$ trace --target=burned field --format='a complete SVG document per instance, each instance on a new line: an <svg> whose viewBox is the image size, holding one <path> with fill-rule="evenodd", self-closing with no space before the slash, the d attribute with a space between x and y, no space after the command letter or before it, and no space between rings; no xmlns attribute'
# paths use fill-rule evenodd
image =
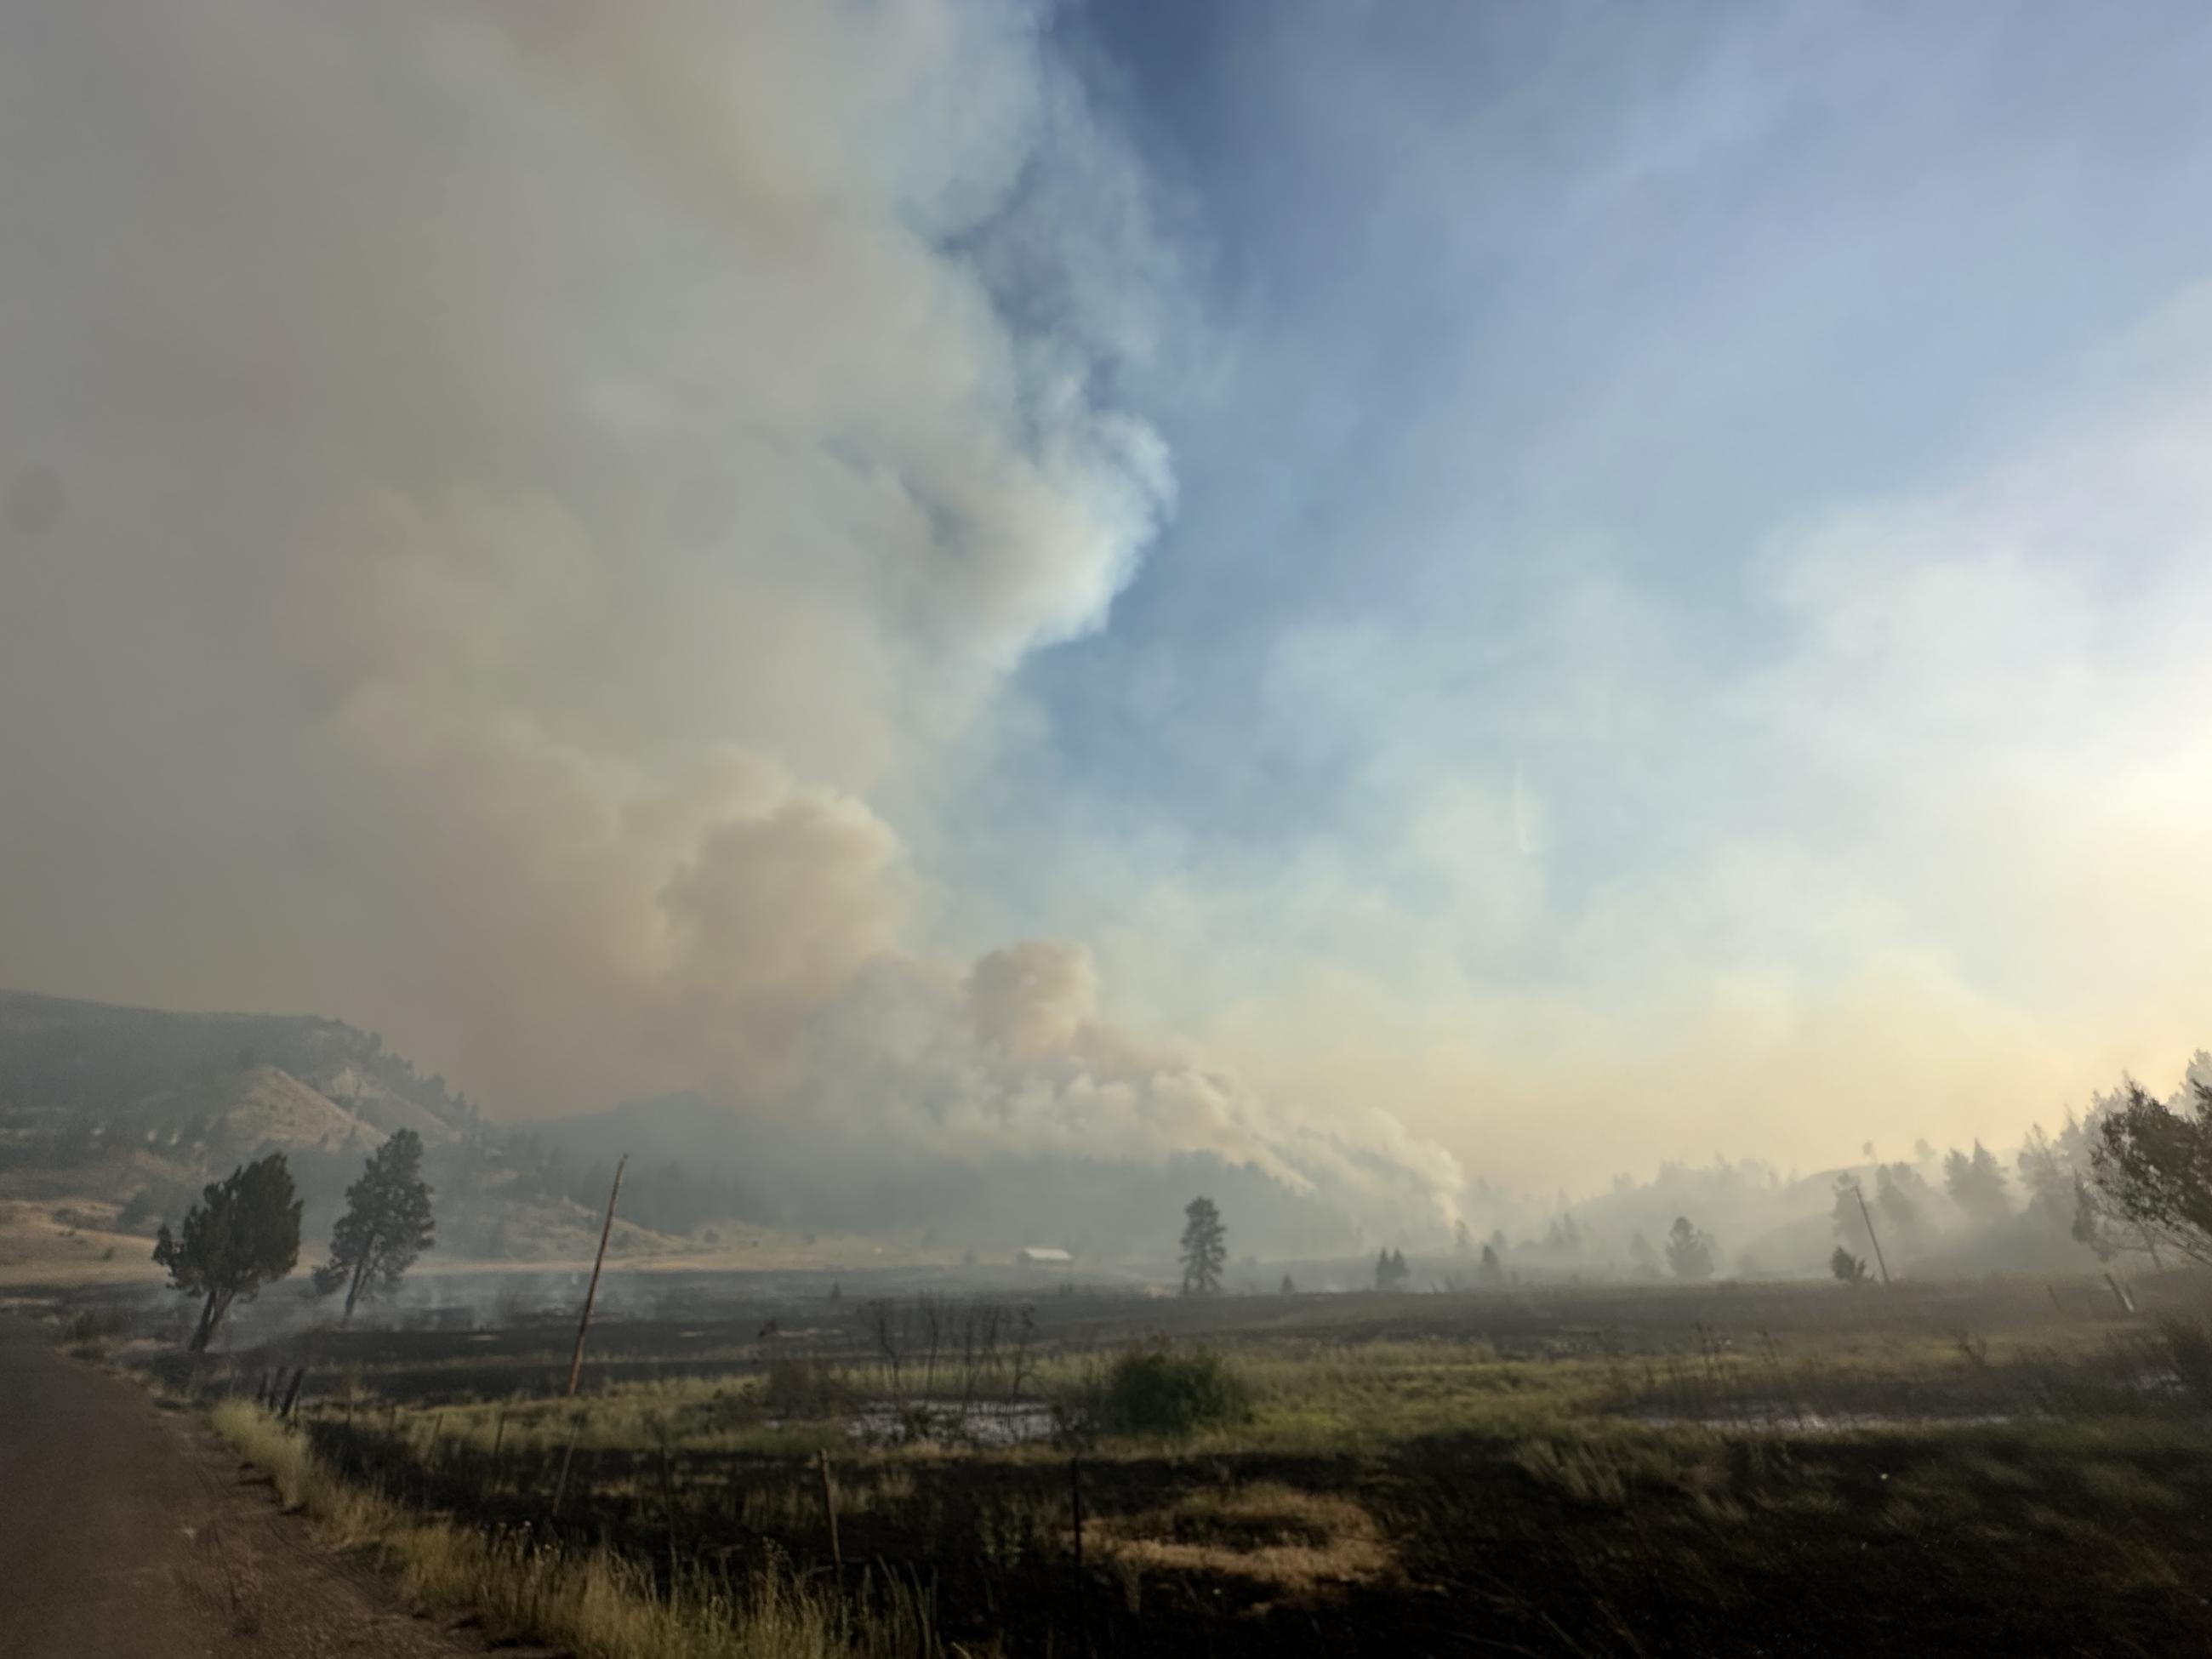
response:
<svg viewBox="0 0 2212 1659"><path fill-rule="evenodd" d="M1437 1295L1146 1299L1105 1295L781 1294L771 1303L683 1289L672 1317L611 1318L594 1328L580 1397L560 1397L574 1328L549 1314L495 1328L325 1330L277 1339L203 1363L157 1362L178 1389L286 1401L309 1446L348 1484L416 1512L573 1556L605 1551L657 1586L740 1583L767 1569L869 1607L896 1593L928 1630L903 1644L970 1652L1225 1654L2036 1651L2166 1654L2205 1649L2212 1553L2212 1355L2197 1285L2180 1276L2143 1283L2130 1312L2098 1280L1850 1289L1813 1285Z"/></svg>

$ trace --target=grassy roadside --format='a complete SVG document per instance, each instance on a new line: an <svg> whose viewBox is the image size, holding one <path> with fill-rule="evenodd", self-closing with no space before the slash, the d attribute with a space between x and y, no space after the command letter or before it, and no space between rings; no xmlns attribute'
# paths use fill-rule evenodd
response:
<svg viewBox="0 0 2212 1659"><path fill-rule="evenodd" d="M574 1556L512 1535L490 1535L417 1515L378 1494L349 1486L325 1467L299 1436L254 1405L230 1399L214 1407L214 1425L246 1460L269 1474L283 1504L309 1515L327 1539L342 1548L367 1550L398 1575L405 1594L428 1606L477 1615L490 1641L530 1640L565 1648L584 1659L888 1659L942 1655L927 1595L893 1582L871 1581L853 1598L810 1585L778 1567L757 1571L739 1585L695 1571L665 1592L643 1569L600 1551Z"/></svg>

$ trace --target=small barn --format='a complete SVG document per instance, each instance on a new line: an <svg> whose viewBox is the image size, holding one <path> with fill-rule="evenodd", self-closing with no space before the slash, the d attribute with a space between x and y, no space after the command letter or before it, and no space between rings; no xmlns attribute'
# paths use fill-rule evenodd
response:
<svg viewBox="0 0 2212 1659"><path fill-rule="evenodd" d="M1023 1247L1015 1253L1015 1265L1024 1268L1051 1268L1067 1269L1073 1266L1073 1256L1067 1250L1051 1247Z"/></svg>

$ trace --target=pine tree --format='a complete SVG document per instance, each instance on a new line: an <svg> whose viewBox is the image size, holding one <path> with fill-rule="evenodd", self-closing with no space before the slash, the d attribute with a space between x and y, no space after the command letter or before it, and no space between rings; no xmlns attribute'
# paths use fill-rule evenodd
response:
<svg viewBox="0 0 2212 1659"><path fill-rule="evenodd" d="M1901 1162L1877 1169L1876 1205L1899 1243L1910 1251L1922 1240L1928 1222L1924 1200L1933 1195L1930 1188L1914 1166Z"/></svg>
<svg viewBox="0 0 2212 1659"><path fill-rule="evenodd" d="M1478 1269L1478 1281L1485 1285L1493 1286L1504 1283L1505 1277L1503 1263L1495 1245L1486 1242L1482 1247L1480 1264Z"/></svg>
<svg viewBox="0 0 2212 1659"><path fill-rule="evenodd" d="M2003 1170L1996 1159L1977 1139L1971 1157L1953 1148L1944 1161L1945 1187L1958 1206L1971 1218L1984 1225L2005 1219L2011 1212Z"/></svg>
<svg viewBox="0 0 2212 1659"><path fill-rule="evenodd" d="M1204 1196L1194 1199L1186 1208L1187 1224L1181 1240L1183 1295L1210 1294L1218 1291L1226 1259L1225 1229L1214 1202Z"/></svg>
<svg viewBox="0 0 2212 1659"><path fill-rule="evenodd" d="M1678 1279L1698 1283L1711 1278L1714 1270L1713 1241L1684 1217L1678 1217L1669 1232L1666 1250L1668 1266Z"/></svg>
<svg viewBox="0 0 2212 1659"><path fill-rule="evenodd" d="M348 1318L362 1296L388 1292L434 1238L431 1189L421 1176L422 1143L415 1130L402 1128L368 1157L362 1177L347 1189L347 1209L333 1227L329 1263L315 1271L314 1280L318 1293L327 1295L345 1289L343 1318Z"/></svg>
<svg viewBox="0 0 2212 1659"><path fill-rule="evenodd" d="M2093 1251L2100 1261L2108 1261L2116 1252L2106 1232L2090 1188L2084 1178L2077 1173L2073 1178L2075 1208L2070 1230L2073 1239Z"/></svg>

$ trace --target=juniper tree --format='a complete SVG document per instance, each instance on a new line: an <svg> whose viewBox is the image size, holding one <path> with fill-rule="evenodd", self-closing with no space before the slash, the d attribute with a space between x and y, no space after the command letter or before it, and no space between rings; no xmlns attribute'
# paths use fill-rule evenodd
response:
<svg viewBox="0 0 2212 1659"><path fill-rule="evenodd" d="M165 1223L160 1228L152 1258L168 1270L172 1285L179 1291L204 1297L202 1314L188 1346L194 1352L204 1351L234 1298L254 1297L263 1284L288 1274L297 1261L301 1208L284 1154L276 1152L238 1168L225 1180L204 1187L202 1201L189 1209L175 1235Z"/></svg>

